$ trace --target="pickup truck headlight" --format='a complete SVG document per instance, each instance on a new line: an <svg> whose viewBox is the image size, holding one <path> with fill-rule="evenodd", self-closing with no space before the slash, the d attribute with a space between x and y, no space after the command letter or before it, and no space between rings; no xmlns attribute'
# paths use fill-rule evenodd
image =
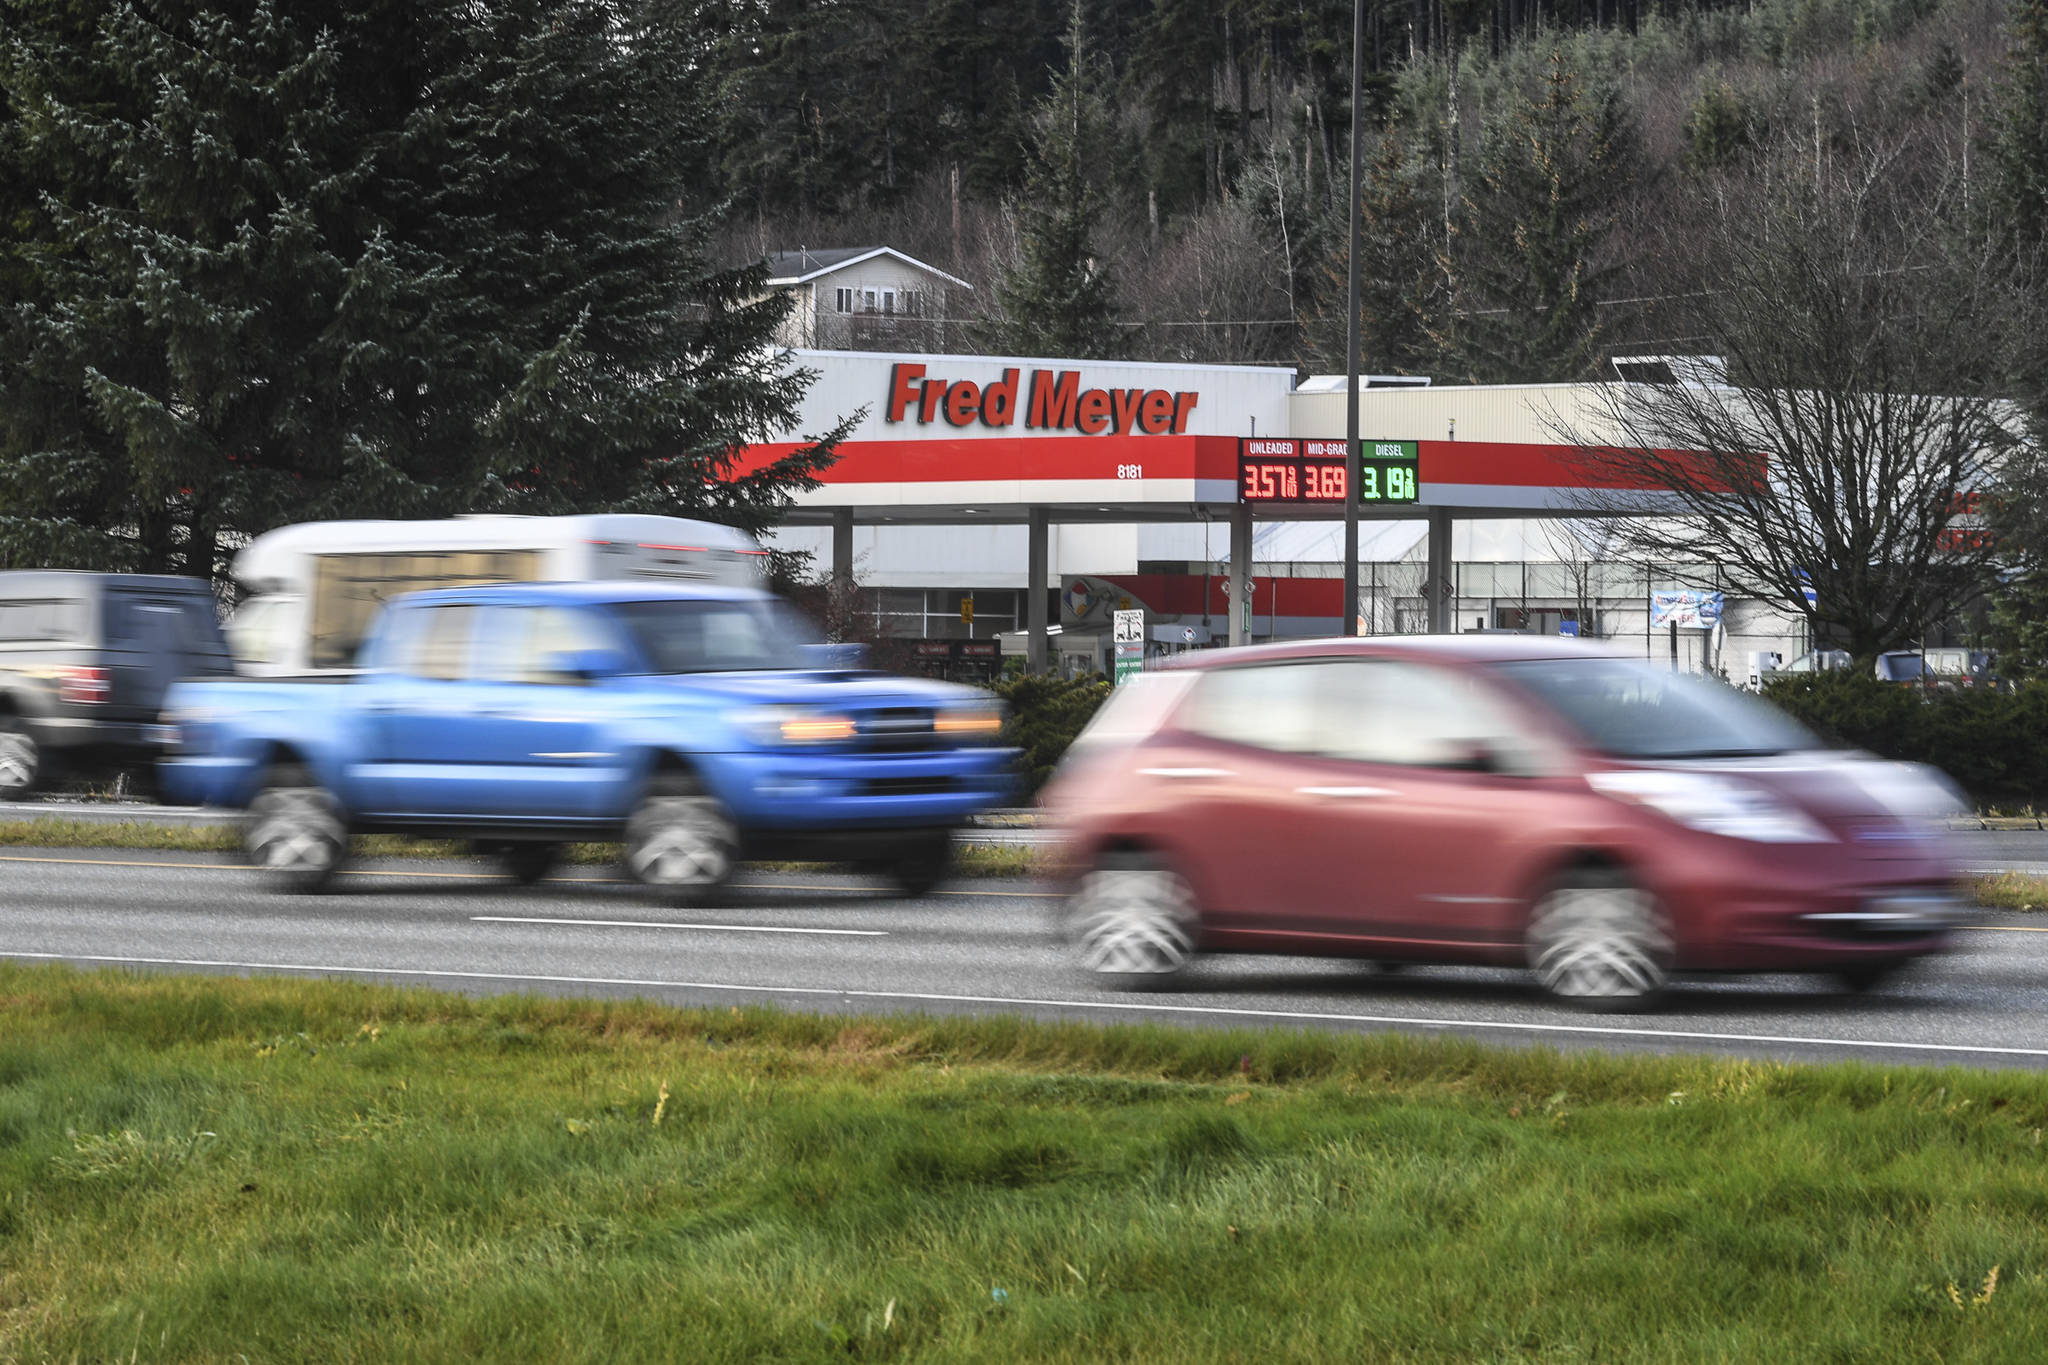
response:
<svg viewBox="0 0 2048 1365"><path fill-rule="evenodd" d="M1715 774L1658 771L1614 771L1589 774L1586 780L1594 790L1609 797L1654 809L1681 825L1707 833L1758 842L1786 844L1835 842L1833 836L1809 816L1754 785Z"/></svg>
<svg viewBox="0 0 2048 1365"><path fill-rule="evenodd" d="M986 701L972 701L942 709L933 716L933 729L936 734L964 741L993 740L1001 731L1006 716L1002 702L991 699Z"/></svg>
<svg viewBox="0 0 2048 1365"><path fill-rule="evenodd" d="M734 712L730 718L736 729L755 742L764 745L794 745L843 742L855 738L856 726L852 718L842 714L815 711L808 708L789 706L769 706Z"/></svg>

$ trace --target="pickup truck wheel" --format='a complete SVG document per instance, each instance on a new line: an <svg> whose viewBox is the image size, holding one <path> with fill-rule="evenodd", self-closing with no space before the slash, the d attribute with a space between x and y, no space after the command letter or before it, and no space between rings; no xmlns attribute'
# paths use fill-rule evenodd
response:
<svg viewBox="0 0 2048 1365"><path fill-rule="evenodd" d="M738 831L723 805L688 777L662 777L652 783L628 822L625 841L626 869L635 879L679 905L703 903L728 881L737 863Z"/></svg>
<svg viewBox="0 0 2048 1365"><path fill-rule="evenodd" d="M942 831L922 838L879 866L880 872L898 894L906 898L921 898L928 895L948 878L952 871L954 851L950 833Z"/></svg>
<svg viewBox="0 0 2048 1365"><path fill-rule="evenodd" d="M33 792L41 773L41 757L39 744L18 717L0 718L0 800L22 800Z"/></svg>
<svg viewBox="0 0 2048 1365"><path fill-rule="evenodd" d="M338 803L302 766L290 765L273 768L249 808L243 841L251 858L281 890L309 893L323 888L341 868L348 851L348 829Z"/></svg>
<svg viewBox="0 0 2048 1365"><path fill-rule="evenodd" d="M502 869L509 878L521 885L533 885L546 878L558 863L562 845L546 842L514 841L501 846L497 851L498 860Z"/></svg>

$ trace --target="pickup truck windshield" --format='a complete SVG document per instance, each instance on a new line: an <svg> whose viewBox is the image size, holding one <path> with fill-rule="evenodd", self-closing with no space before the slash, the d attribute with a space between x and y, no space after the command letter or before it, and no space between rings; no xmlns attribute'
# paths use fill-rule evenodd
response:
<svg viewBox="0 0 2048 1365"><path fill-rule="evenodd" d="M666 674L806 668L812 666L803 653L803 646L818 642L818 635L801 615L779 602L756 600L659 600L613 604L608 610L623 624L655 673Z"/></svg>

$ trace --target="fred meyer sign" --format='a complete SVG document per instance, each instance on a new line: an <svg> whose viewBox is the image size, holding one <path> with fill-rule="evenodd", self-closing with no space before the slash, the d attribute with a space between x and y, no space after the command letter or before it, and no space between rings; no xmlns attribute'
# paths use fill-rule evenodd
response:
<svg viewBox="0 0 2048 1365"><path fill-rule="evenodd" d="M1082 388L1080 371L1035 369L1027 377L1020 368L1005 368L999 380L982 385L970 380L930 379L924 363L893 364L885 413L887 422L926 425L941 421L952 426L1013 427L1073 431L1083 434L1183 434L1200 397L1197 392L1133 388Z"/></svg>

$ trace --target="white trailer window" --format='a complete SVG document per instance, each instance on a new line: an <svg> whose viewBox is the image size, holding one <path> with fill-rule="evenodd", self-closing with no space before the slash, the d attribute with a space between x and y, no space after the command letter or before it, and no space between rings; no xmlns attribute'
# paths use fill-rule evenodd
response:
<svg viewBox="0 0 2048 1365"><path fill-rule="evenodd" d="M541 575L544 552L535 549L431 551L385 554L329 554L315 556L310 635L310 664L316 668L350 668L372 620L386 598L411 591L492 583L533 581Z"/></svg>

